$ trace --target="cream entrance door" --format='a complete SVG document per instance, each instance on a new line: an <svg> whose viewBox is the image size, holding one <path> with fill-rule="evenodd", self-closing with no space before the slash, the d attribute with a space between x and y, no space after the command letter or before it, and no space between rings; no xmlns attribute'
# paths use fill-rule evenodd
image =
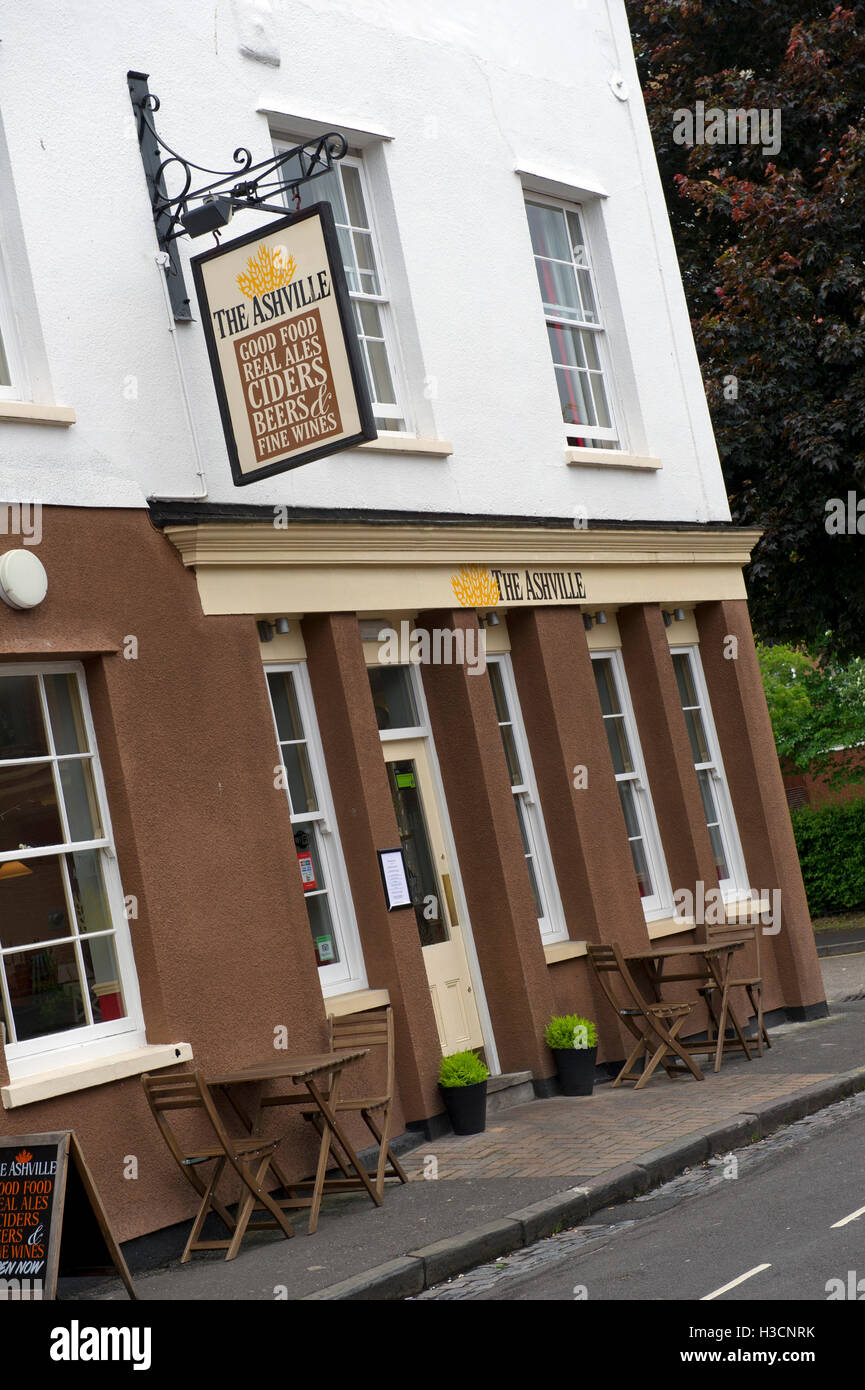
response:
<svg viewBox="0 0 865 1390"><path fill-rule="evenodd" d="M484 1045L440 819L433 778L423 738L384 742L383 748L394 806L443 1054Z"/></svg>

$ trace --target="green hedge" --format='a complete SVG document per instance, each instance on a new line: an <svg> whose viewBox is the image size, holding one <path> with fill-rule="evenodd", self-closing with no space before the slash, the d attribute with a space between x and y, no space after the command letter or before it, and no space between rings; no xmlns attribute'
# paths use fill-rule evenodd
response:
<svg viewBox="0 0 865 1390"><path fill-rule="evenodd" d="M847 803L797 808L791 815L810 912L814 916L865 906L865 798L858 798Z"/></svg>

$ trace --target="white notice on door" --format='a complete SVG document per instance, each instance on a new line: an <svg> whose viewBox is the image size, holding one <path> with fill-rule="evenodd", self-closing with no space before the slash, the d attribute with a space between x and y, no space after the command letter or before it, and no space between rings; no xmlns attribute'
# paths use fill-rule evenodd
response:
<svg viewBox="0 0 865 1390"><path fill-rule="evenodd" d="M402 849L378 851L381 872L386 896L388 910L412 906Z"/></svg>

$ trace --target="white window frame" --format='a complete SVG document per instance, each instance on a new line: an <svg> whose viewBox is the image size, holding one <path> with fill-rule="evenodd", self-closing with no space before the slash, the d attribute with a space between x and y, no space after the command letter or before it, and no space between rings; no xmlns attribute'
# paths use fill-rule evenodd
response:
<svg viewBox="0 0 865 1390"><path fill-rule="evenodd" d="M5 1051L12 1081L61 1065L68 1065L131 1050L145 1045L146 1040L140 995L105 786L89 701L84 666L80 662L2 663L1 673L28 676L73 674L76 678L80 706L88 743L93 784L103 831L102 838L0 853L0 863L53 857L79 850L97 850L113 928L109 931L86 936L112 936L126 1013L124 1018L75 1028L16 1043L7 1040ZM57 767L54 737L41 681L38 690L48 735L50 766ZM76 954L80 953L80 933L71 931L65 936L38 943L40 947L75 944ZM11 1003L4 974L0 979L6 1017L12 1018ZM64 830L68 830L67 811L61 794L57 803ZM23 947L2 948L2 956L19 954ZM2 760L0 767L14 765L15 760Z"/></svg>
<svg viewBox="0 0 865 1390"><path fill-rule="evenodd" d="M743 892L749 891L748 874L723 762L698 644L670 647L671 656L683 655L689 658L692 676L698 699L710 755L710 762L695 763L695 772L706 770L710 774L719 814L719 827L732 876L719 882L720 889L725 900L734 900Z"/></svg>
<svg viewBox="0 0 865 1390"><path fill-rule="evenodd" d="M0 339L8 368L10 382L7 386L0 382L0 400L23 401L29 398L29 387L15 317L9 279L7 274L3 252L2 242L0 242ZM0 223L0 235L2 235L2 223Z"/></svg>
<svg viewBox="0 0 865 1390"><path fill-rule="evenodd" d="M511 784L511 790L522 811L522 822L529 845L544 910L537 923L545 944L567 940L569 936L544 820L510 655L510 653L487 655L487 666L496 665L500 671L512 734L523 777L522 784Z"/></svg>
<svg viewBox="0 0 865 1390"><path fill-rule="evenodd" d="M292 673L318 807L318 811L295 814L291 805L287 774L285 790L292 826L314 825L318 832L318 846L326 875L333 926L339 948L340 960L331 965L317 966L323 997L328 997L368 987L362 946L333 804L306 661L264 663L266 691L271 710L277 753L281 757L280 736L266 678L268 673Z"/></svg>
<svg viewBox="0 0 865 1390"><path fill-rule="evenodd" d="M610 660L630 748L634 771L630 773L614 773L616 782L629 781L633 784L635 792L634 802L655 892L640 899L647 923L669 917L673 914L673 894L656 815L650 790L621 650L614 648L590 652L592 661Z"/></svg>
<svg viewBox="0 0 865 1390"><path fill-rule="evenodd" d="M379 281L379 294L349 289L349 297L354 302L370 302L376 304L380 313L386 357L396 398L394 402L371 402L375 420L391 419L401 421L401 429L389 430L377 427L378 433L399 438L412 433L413 427L409 417L408 394L394 319L391 296L374 203L371 193L362 154L351 152L333 163L333 172L338 177L348 216L348 204L341 172L342 165L357 169L369 227L357 230L369 233ZM304 137L291 138L274 137L274 149L278 155L304 142ZM314 180L299 187L304 207L319 200ZM368 363L362 337L358 334L358 346L365 363L371 392L373 388L373 376ZM286 202L290 211L294 211L293 204Z"/></svg>
<svg viewBox="0 0 865 1390"><path fill-rule="evenodd" d="M596 324L581 318L569 319L562 314L551 316L540 299L546 328L559 324L582 331L589 331L595 335L602 377L612 426L585 426L581 430L579 425L562 421L563 432L566 444L574 437L583 437L587 442L584 447L621 451L624 446L622 415L618 400L606 319L594 267L588 225L587 209L580 202L556 198L523 188L524 205L532 203L553 208L565 214L569 211L577 214L583 231L586 262L599 319ZM570 265L575 274L576 269L572 254ZM533 263L538 259L532 245ZM553 364L554 378L557 369Z"/></svg>

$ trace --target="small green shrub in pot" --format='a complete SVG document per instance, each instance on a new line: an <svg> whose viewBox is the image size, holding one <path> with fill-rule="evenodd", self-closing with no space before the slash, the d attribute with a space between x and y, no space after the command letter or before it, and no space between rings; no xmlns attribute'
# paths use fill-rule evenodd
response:
<svg viewBox="0 0 865 1390"><path fill-rule="evenodd" d="M462 1087L485 1082L489 1076L489 1072L483 1061L473 1051L462 1051L442 1058L439 1075L439 1083L443 1088Z"/></svg>
<svg viewBox="0 0 865 1390"><path fill-rule="evenodd" d="M545 1031L545 1040L555 1057L559 1082L563 1094L571 1096L592 1095L597 1051L597 1031L594 1022L577 1014L553 1016Z"/></svg>
<svg viewBox="0 0 865 1390"><path fill-rule="evenodd" d="M482 1060L472 1051L462 1051L442 1058L439 1075L439 1086L454 1132L458 1134L472 1134L481 1132L485 1129L488 1069Z"/></svg>
<svg viewBox="0 0 865 1390"><path fill-rule="evenodd" d="M545 1041L552 1051L572 1048L591 1048L597 1046L597 1032L595 1022L577 1015L553 1016L545 1031Z"/></svg>

